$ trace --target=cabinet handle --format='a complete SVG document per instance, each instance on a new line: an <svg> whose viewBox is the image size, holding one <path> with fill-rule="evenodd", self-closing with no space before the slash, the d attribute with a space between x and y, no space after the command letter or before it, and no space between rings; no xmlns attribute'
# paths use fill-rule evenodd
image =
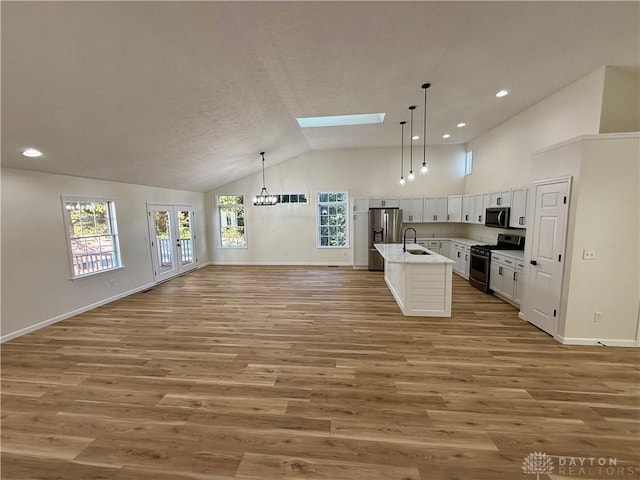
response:
<svg viewBox="0 0 640 480"><path fill-rule="evenodd" d="M437 215L434 215L433 218L434 221L437 220Z"/></svg>
<svg viewBox="0 0 640 480"><path fill-rule="evenodd" d="M460 253L458 250L457 254L457 258L460 258Z"/></svg>
<svg viewBox="0 0 640 480"><path fill-rule="evenodd" d="M519 223L520 225L524 225L524 217L519 217Z"/></svg>
<svg viewBox="0 0 640 480"><path fill-rule="evenodd" d="M468 221L468 215L465 215L465 221Z"/></svg>
<svg viewBox="0 0 640 480"><path fill-rule="evenodd" d="M413 220L413 216L411 215L409 215L409 221L412 221Z"/></svg>
<svg viewBox="0 0 640 480"><path fill-rule="evenodd" d="M479 215L478 217L478 221L481 222L482 222L482 215Z"/></svg>
<svg viewBox="0 0 640 480"><path fill-rule="evenodd" d="M503 267L499 267L499 272L498 270L499 275L503 275L502 268Z"/></svg>
<svg viewBox="0 0 640 480"><path fill-rule="evenodd" d="M537 262L536 260L532 260L531 259L530 264L535 266L536 264L537 266Z"/></svg>
<svg viewBox="0 0 640 480"><path fill-rule="evenodd" d="M498 197L497 200L497 205L501 205L501 197Z"/></svg>
<svg viewBox="0 0 640 480"><path fill-rule="evenodd" d="M514 271L513 274L513 280L516 281L517 279L517 272Z"/></svg>
<svg viewBox="0 0 640 480"><path fill-rule="evenodd" d="M465 261L469 260L468 259L468 254L465 254Z"/></svg>
<svg viewBox="0 0 640 480"><path fill-rule="evenodd" d="M450 215L448 214L447 216L447 220L449 220L450 219Z"/></svg>

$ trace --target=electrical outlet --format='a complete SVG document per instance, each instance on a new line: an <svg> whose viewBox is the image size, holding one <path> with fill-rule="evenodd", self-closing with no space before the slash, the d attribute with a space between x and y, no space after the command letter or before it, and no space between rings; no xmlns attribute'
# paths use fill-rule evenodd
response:
<svg viewBox="0 0 640 480"><path fill-rule="evenodd" d="M594 250L584 249L583 250L583 259L586 260L592 260L596 259L596 254Z"/></svg>
<svg viewBox="0 0 640 480"><path fill-rule="evenodd" d="M595 311L593 320L596 324L597 323L601 322L602 312L596 312Z"/></svg>

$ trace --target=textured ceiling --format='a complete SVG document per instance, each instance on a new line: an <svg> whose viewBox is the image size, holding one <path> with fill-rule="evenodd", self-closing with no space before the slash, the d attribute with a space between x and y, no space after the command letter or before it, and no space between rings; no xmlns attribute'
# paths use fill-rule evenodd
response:
<svg viewBox="0 0 640 480"><path fill-rule="evenodd" d="M472 139L570 83L605 64L638 69L640 54L639 2L54 2L2 2L2 166L203 192L261 169L258 151L266 151L267 166L294 157L309 150L400 145L400 120L408 120L408 106L416 103L415 132L422 132L422 82L433 83L428 92L428 144L444 143L441 134L451 132L448 142L461 143ZM300 129L295 117L373 112L387 112L385 123L378 125ZM28 146L44 151L42 158L26 159L20 152ZM503 87L513 92L499 100L493 94ZM468 124L463 130L454 126L462 120Z"/></svg>

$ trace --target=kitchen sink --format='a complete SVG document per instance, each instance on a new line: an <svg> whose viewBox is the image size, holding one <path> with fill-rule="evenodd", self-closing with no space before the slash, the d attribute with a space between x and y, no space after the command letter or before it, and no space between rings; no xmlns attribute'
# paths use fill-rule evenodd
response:
<svg viewBox="0 0 640 480"><path fill-rule="evenodd" d="M407 249L406 252L413 255L430 255L430 253L424 250L412 249Z"/></svg>

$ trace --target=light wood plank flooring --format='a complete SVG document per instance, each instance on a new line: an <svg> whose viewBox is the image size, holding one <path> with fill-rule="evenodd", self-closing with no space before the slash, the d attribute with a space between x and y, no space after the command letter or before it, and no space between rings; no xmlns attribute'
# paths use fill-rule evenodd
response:
<svg viewBox="0 0 640 480"><path fill-rule="evenodd" d="M207 267L153 288L19 338L2 345L2 479L128 480L319 479L344 480L533 479L537 475L523 471L523 458L535 451L553 456L554 471L540 474L541 479L580 478L640 478L640 361L637 349L563 346L517 317L517 310L491 296L480 293L454 274L453 318L402 317L380 273L328 267ZM615 458L624 475L562 469L560 456Z"/></svg>

